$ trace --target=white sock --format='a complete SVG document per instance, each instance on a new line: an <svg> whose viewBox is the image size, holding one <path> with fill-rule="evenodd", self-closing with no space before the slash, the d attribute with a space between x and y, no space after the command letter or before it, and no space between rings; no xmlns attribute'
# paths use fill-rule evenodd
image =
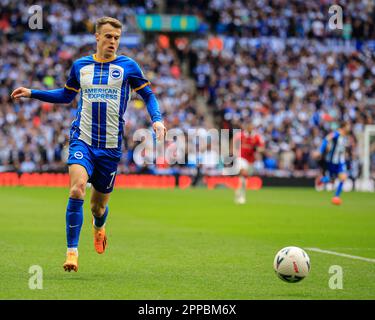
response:
<svg viewBox="0 0 375 320"><path fill-rule="evenodd" d="M78 256L78 248L67 248L67 252L75 252Z"/></svg>

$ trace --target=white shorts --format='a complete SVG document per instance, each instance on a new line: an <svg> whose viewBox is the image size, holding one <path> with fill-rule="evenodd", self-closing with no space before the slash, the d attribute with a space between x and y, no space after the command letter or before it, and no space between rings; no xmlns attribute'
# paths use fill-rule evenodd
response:
<svg viewBox="0 0 375 320"><path fill-rule="evenodd" d="M248 174L248 175L252 175L253 173L253 164L252 164L248 161L245 159L241 157L237 157L234 162L234 167L237 173L238 174L239 174L241 170L245 170Z"/></svg>

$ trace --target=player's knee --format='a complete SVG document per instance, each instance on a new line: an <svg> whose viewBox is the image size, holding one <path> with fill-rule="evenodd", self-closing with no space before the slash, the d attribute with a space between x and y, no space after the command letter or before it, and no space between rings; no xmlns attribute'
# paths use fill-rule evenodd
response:
<svg viewBox="0 0 375 320"><path fill-rule="evenodd" d="M339 178L342 182L346 180L347 179L347 175L344 173L345 174L341 174L339 177Z"/></svg>
<svg viewBox="0 0 375 320"><path fill-rule="evenodd" d="M100 217L104 214L106 207L106 206L101 203L99 203L93 202L95 203L91 203L91 210L92 214L96 217Z"/></svg>
<svg viewBox="0 0 375 320"><path fill-rule="evenodd" d="M248 175L247 170L243 169L241 169L240 172L240 176L246 177Z"/></svg>
<svg viewBox="0 0 375 320"><path fill-rule="evenodd" d="M86 183L83 181L77 181L77 182L73 184L70 190L70 197L76 199L83 199L85 196L86 187Z"/></svg>

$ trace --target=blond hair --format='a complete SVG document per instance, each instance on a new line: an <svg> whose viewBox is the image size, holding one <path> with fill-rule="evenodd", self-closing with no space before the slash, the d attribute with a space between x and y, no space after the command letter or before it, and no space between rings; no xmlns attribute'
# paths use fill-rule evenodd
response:
<svg viewBox="0 0 375 320"><path fill-rule="evenodd" d="M95 26L95 32L99 32L102 26L106 24L109 24L115 28L123 29L122 28L122 23L118 20L114 18L105 16L106 17L102 17L97 20Z"/></svg>

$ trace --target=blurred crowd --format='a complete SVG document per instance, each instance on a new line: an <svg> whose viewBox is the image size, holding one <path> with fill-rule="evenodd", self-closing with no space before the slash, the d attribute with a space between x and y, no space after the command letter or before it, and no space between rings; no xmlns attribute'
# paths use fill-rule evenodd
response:
<svg viewBox="0 0 375 320"><path fill-rule="evenodd" d="M131 0L120 0L116 1L110 0L99 1L91 0L78 1L66 0L39 1L36 3L32 0L18 1L0 0L1 9L0 18L0 28L6 35L11 35L13 40L15 39L22 40L24 33L30 31L29 24L29 20L30 16L38 12L38 8L34 7L35 5L42 8L43 31L54 37L61 37L65 35L74 34L90 33L94 32L95 26L95 21L102 16L113 16L120 20L124 25L124 32L132 32L136 30L135 15L149 13L157 8L156 1L150 0L143 1Z"/></svg>
<svg viewBox="0 0 375 320"><path fill-rule="evenodd" d="M313 43L308 43L288 41L277 44L267 41L254 46L250 41L239 41L244 39L232 42L220 52L204 49L200 50L195 76L221 128L240 128L242 123L251 121L266 141L266 150L255 166L260 170L305 170L317 168L314 152L318 149L324 135L335 129L341 120L349 120L353 125L353 136L349 138L348 158L358 159L356 135L363 132L365 125L374 123L375 117L374 99L375 95L375 51L365 50L361 52L350 50L335 51L334 48L321 50ZM372 108L368 105L372 101Z"/></svg>
<svg viewBox="0 0 375 320"><path fill-rule="evenodd" d="M318 167L314 154L326 132L335 129L339 120L350 120L353 125L353 134L349 140L348 156L353 177L359 174L358 152L356 134L362 132L365 124L374 124L375 106L369 107L368 102L375 99L375 51L370 49L352 50L341 50L325 45L325 38L338 35L327 30L329 1L291 1L277 0L236 1L218 0L189 2L181 0L164 1L102 1L100 6L94 1L50 1L43 4L45 35L39 39L24 38L27 27L25 13L33 1L16 2L0 0L2 8L0 18L0 171L65 171L70 125L76 114L77 100L70 105L52 104L26 99L16 103L10 100L10 91L19 86L42 89L51 89L63 87L73 61L82 56L94 53L94 45L73 46L65 44L61 37L65 35L92 32L95 20L102 15L112 15L124 22L125 32L136 32L135 14L159 12L164 6L168 13L195 14L201 18L198 33L188 41L166 43L155 37L138 48L121 47L119 53L132 57L139 63L158 98L167 128L181 128L185 133L190 129L209 128L211 115L217 127L231 129L240 128L244 122L251 121L266 143L265 153L256 155L255 169L257 173L275 175L316 173ZM134 132L140 128L150 128L150 121L143 101L134 93L125 116L124 153L118 172L173 173L177 167L164 165L139 166L134 163L133 152L137 145L133 140ZM337 1L344 9L345 31L340 34L345 39L375 39L373 1L357 1ZM224 164L214 165L219 158L219 150L211 148L200 157L208 164L199 168L213 174L219 173ZM197 167L185 149L188 170ZM201 111L202 97L210 112ZM256 37L266 37L265 41L253 42ZM312 38L305 41L294 41L299 38ZM169 143L178 150L178 143Z"/></svg>
<svg viewBox="0 0 375 320"><path fill-rule="evenodd" d="M86 0L78 2L70 0L55 0L51 1L40 1L36 4L43 7L43 28L53 36L93 32L96 19L102 16L114 16L124 23L124 31L131 32L136 31L135 15L151 13L194 14L200 18L200 27L198 31L204 34L208 32L246 37L256 37L269 36L284 38L294 37L301 38L310 38L341 37L345 39L375 39L375 5L373 0L318 0L314 1L294 0L183 0ZM5 32L21 38L23 33L28 30L28 21L29 15L26 14L35 3L31 0L20 1L1 0L0 28ZM329 28L328 20L338 11L329 8L336 3L342 8L343 19L342 24L343 32L338 32Z"/></svg>
<svg viewBox="0 0 375 320"><path fill-rule="evenodd" d="M318 0L312 1L296 0L199 0L192 2L188 0L167 0L169 12L200 15L202 22L200 30L203 34L208 31L221 34L234 35L241 37L256 37L269 36L284 38L290 37L305 38L314 38L321 39L327 37L341 37L345 39L375 39L375 5L373 0ZM339 5L342 9L343 17L342 26L344 31L340 32L330 29L328 25L329 18L338 12L333 7L329 13L330 7L335 4Z"/></svg>
<svg viewBox="0 0 375 320"><path fill-rule="evenodd" d="M94 48L89 46L85 46L73 51L71 47L63 46L57 42L53 42L46 45L43 41L26 43L8 43L2 38L0 46L2 69L0 73L0 81L1 85L0 94L1 99L0 116L0 171L11 170L18 170L22 172L39 171L54 171L65 170L65 164L70 127L77 110L77 99L70 105L44 103L33 99L24 99L19 102L9 100L10 88L21 86L43 89L52 89L64 86L68 74L72 63L75 59L93 52ZM157 96L163 113L165 124L169 127L175 127L180 126L186 130L195 127L208 127L203 113L198 113L192 89L194 82L183 75L175 53L172 49L160 47L157 43L147 45L142 50L121 48L119 54L124 54L132 57L140 63L146 77L151 81L153 90ZM138 171L145 168L138 168L132 159L132 151L136 145L132 138L137 129L150 127L150 119L143 101L137 94L133 93L133 98L129 104L125 116L125 123L124 142L126 151L120 165L121 172Z"/></svg>

